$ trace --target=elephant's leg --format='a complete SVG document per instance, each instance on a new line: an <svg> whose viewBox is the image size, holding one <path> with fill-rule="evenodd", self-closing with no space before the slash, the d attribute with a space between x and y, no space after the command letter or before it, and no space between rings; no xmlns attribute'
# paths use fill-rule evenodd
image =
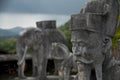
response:
<svg viewBox="0 0 120 80"><path fill-rule="evenodd" d="M77 63L78 67L78 80L90 80L91 69L90 65L83 64L79 63Z"/></svg>
<svg viewBox="0 0 120 80"><path fill-rule="evenodd" d="M21 78L25 78L24 72L25 68L25 59L22 59L24 54L24 49L21 49L21 47L17 49L18 57L18 77ZM19 63L20 63L20 64L19 65Z"/></svg>
<svg viewBox="0 0 120 80"><path fill-rule="evenodd" d="M39 57L38 60L38 80L46 80L46 74L47 62L48 62L47 58L41 57ZM41 56L42 56L42 55L41 54Z"/></svg>
<svg viewBox="0 0 120 80"><path fill-rule="evenodd" d="M24 72L25 68L25 57L27 50L28 47L23 45L19 46L17 46L17 50L18 58L18 64L17 62L18 66L18 76L21 78L25 78Z"/></svg>
<svg viewBox="0 0 120 80"><path fill-rule="evenodd" d="M102 64L96 64L95 67L96 76L97 80L102 80Z"/></svg>
<svg viewBox="0 0 120 80"><path fill-rule="evenodd" d="M38 76L38 72L37 61L37 57L36 53L32 53L32 65L33 69L32 67L33 72L32 75L33 77Z"/></svg>
<svg viewBox="0 0 120 80"><path fill-rule="evenodd" d="M24 76L25 65L25 61L20 65L18 65L18 77L21 78L26 78L25 74Z"/></svg>
<svg viewBox="0 0 120 80"><path fill-rule="evenodd" d="M91 66L90 65L86 65L85 63L84 70L84 80L90 80L91 70Z"/></svg>
<svg viewBox="0 0 120 80"><path fill-rule="evenodd" d="M64 74L64 80L70 80L70 73L71 69L68 65L68 67L65 67L63 72Z"/></svg>
<svg viewBox="0 0 120 80"><path fill-rule="evenodd" d="M61 68L58 72L59 80L64 80L64 74L63 67L61 67Z"/></svg>
<svg viewBox="0 0 120 80"><path fill-rule="evenodd" d="M70 79L70 75L71 67L67 66L62 66L59 71L58 73L59 77L59 80L69 80Z"/></svg>
<svg viewBox="0 0 120 80"><path fill-rule="evenodd" d="M64 60L60 60L54 59L55 70L54 68L55 71L54 74L58 74L61 66L61 64L63 61Z"/></svg>
<svg viewBox="0 0 120 80"><path fill-rule="evenodd" d="M78 80L84 80L84 65L80 63L77 63L78 69L78 75L77 73Z"/></svg>

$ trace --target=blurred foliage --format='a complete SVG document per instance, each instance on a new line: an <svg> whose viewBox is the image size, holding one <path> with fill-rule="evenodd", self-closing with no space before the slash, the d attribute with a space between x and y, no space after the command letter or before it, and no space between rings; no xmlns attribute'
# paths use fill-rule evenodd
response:
<svg viewBox="0 0 120 80"><path fill-rule="evenodd" d="M68 41L68 42L69 46L68 44L70 51L72 46L71 41L71 36L70 25L70 21L69 21L67 22L63 25L62 25L59 27L57 28L59 29L64 33Z"/></svg>
<svg viewBox="0 0 120 80"><path fill-rule="evenodd" d="M16 39L14 38L7 38L9 39L5 38L0 38L0 52L4 52L8 53L9 54L15 54L16 52ZM3 53L1 53L1 54L2 54Z"/></svg>
<svg viewBox="0 0 120 80"><path fill-rule="evenodd" d="M117 48L117 43L120 38L120 15L119 17L119 22L118 27L116 31L115 35L113 39L113 47L116 48Z"/></svg>

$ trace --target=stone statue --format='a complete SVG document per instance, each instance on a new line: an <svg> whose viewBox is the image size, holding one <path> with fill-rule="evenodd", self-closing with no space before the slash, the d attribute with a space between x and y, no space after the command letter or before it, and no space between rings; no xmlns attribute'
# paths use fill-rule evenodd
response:
<svg viewBox="0 0 120 80"><path fill-rule="evenodd" d="M115 61L111 54L112 40L113 37L116 30L118 21L119 9L118 1L116 0L97 0L88 3L85 8L84 7L80 13L81 14L72 15L71 20L71 21L72 39L71 39L73 46L72 50L74 54L75 56L76 54L76 59L78 66L78 75L79 75L78 79L81 80L90 80L91 70L91 69L95 68L96 76L97 80L111 80L113 79L109 79L111 75L109 71L111 66L116 65ZM108 70L109 74L105 73L107 72ZM120 78L116 78L117 80ZM114 68L118 68L118 65L117 67ZM106 76L101 76L104 75ZM115 71L114 69L113 71ZM106 72L104 72L105 70ZM114 78L113 80L115 80ZM108 77L109 75L109 78Z"/></svg>
<svg viewBox="0 0 120 80"><path fill-rule="evenodd" d="M25 62L25 58L27 51L28 48L32 50L32 54L33 68L33 76L36 76L42 80L44 79L45 80L46 76L46 66L48 66L44 63L47 63L47 59L46 55L47 57L46 53L48 53L49 49L49 42L46 36L41 29L37 28L28 28L21 32L20 33L17 39L17 44L16 48L17 47L18 63L18 74L19 78L25 78L24 72Z"/></svg>
<svg viewBox="0 0 120 80"><path fill-rule="evenodd" d="M63 67L62 64L64 61L64 59L65 61L68 56L69 56L70 52L67 46L63 44L59 43L52 43L52 57L55 58L57 59L55 60L59 59L60 61L58 63L58 68L59 66L58 73L59 77L60 75L60 79L65 77L63 77L63 71L65 71L60 69ZM63 56L65 57L60 58L60 56L58 56L59 50L57 49L60 49L60 47L63 52L61 56L65 55Z"/></svg>
<svg viewBox="0 0 120 80"><path fill-rule="evenodd" d="M60 80L69 80L70 74L71 69L74 67L75 67L75 60L72 53L70 51L66 45L59 43L52 43L52 54L53 58L60 59L61 61L59 63L59 72L58 73L60 74L58 74L60 78ZM64 54L60 56L64 56L63 55L65 56L62 58L61 58L58 56L57 55L59 52L59 50L57 49L61 48L61 50L62 50ZM76 67L75 69L77 69Z"/></svg>
<svg viewBox="0 0 120 80"><path fill-rule="evenodd" d="M59 71L60 80L70 80L70 75L72 74L70 74L72 71L77 72L77 65L75 55L74 57L73 53L69 53L69 55L65 58L61 64L60 73Z"/></svg>
<svg viewBox="0 0 120 80"><path fill-rule="evenodd" d="M78 71L80 75L80 79L83 80L90 80L91 70L93 69L93 65L94 66L96 74L97 80L102 80L102 65L105 57L103 53L102 42L103 44L102 39L102 37L100 33L97 33L90 29L94 29L92 28L89 29L89 26L86 25L86 13L85 15L83 14L79 14L77 15L72 15L72 19L71 17L72 23L72 38L71 40L73 45L72 49L73 53L76 57L77 62L78 66ZM84 79L81 79L82 78Z"/></svg>
<svg viewBox="0 0 120 80"><path fill-rule="evenodd" d="M46 74L47 62L50 57L50 59L54 59L58 60L58 61L55 61L55 67L57 71L59 68L60 62L61 64L61 59L60 60L59 62L59 57L60 58L64 59L63 58L65 57L66 53L67 52L63 52L65 51L60 49L64 49L60 47L56 50L58 50L57 53L53 52L52 45L53 47L52 43L56 43L58 42L62 44L67 45L67 41L65 37L60 31L56 29L55 22L56 21L40 21L42 22L37 22L37 24L42 24L38 27L40 28L29 28L25 30L20 33L17 39L17 49L18 59L19 57L18 62L18 76L21 78L25 78L24 74L25 60L25 56L28 48L30 49L32 54L33 68L33 76L37 76L39 78L37 79L45 80L46 78ZM63 47L65 48L64 45Z"/></svg>
<svg viewBox="0 0 120 80"><path fill-rule="evenodd" d="M59 44L58 43L60 44L61 42L61 46L63 44L66 46L68 46L68 43L66 37L63 33L64 32L62 32L56 28L56 21L54 20L50 20L46 21L42 21L36 22L37 27L40 29L45 31L48 36L49 42L50 40L51 45L55 43ZM47 53L48 56L46 56L50 59L53 59L55 64L55 74L57 74L60 67L60 65L62 61L65 57L65 55L68 53L64 52L64 50L60 47L56 46L55 50L53 49L49 52L51 53Z"/></svg>

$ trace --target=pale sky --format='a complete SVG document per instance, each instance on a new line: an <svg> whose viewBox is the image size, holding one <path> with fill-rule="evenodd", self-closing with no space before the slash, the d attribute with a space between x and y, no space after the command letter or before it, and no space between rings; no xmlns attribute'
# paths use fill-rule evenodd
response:
<svg viewBox="0 0 120 80"><path fill-rule="evenodd" d="M19 26L24 28L29 27L36 27L36 21L52 20L56 20L56 25L59 26L63 24L69 20L70 18L70 16L68 15L59 15L45 14L17 14L19 13L15 14L17 13L9 14L3 13L5 14L0 14L0 28L6 29L15 27Z"/></svg>
<svg viewBox="0 0 120 80"><path fill-rule="evenodd" d="M56 20L57 22L57 26L59 26L63 24L69 20L70 19L70 15L74 14L79 13L81 8L85 6L85 4L89 1L87 0L0 0L0 28L5 28L3 29L12 28L17 26L24 27L28 27L32 26L34 27L36 26L35 22L37 21L48 20Z"/></svg>

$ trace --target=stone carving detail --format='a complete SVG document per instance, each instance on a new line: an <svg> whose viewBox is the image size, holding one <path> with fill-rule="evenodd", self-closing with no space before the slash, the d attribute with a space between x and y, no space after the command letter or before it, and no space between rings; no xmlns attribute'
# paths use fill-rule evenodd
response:
<svg viewBox="0 0 120 80"><path fill-rule="evenodd" d="M117 0L97 0L90 2L81 10L79 14L75 14L71 16L71 26L72 36L71 40L73 45L72 49L73 53L76 57L77 64L78 68L78 80L90 80L91 70L94 69L95 69L96 76L97 80L118 80L120 79L118 75L119 72L120 74L120 71L119 70L117 74L115 71L119 68L118 63L119 65L119 61L116 61L111 52L112 43L112 39L115 33L117 27L119 11L119 5ZM117 76L113 78L110 77L113 75Z"/></svg>

